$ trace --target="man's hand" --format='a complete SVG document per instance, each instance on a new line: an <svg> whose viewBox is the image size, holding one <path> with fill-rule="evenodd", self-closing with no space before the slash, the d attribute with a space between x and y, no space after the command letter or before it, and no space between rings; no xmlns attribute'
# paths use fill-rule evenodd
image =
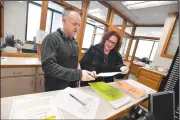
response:
<svg viewBox="0 0 180 120"><path fill-rule="evenodd" d="M129 72L129 68L126 66L122 66L120 69L123 74L127 74Z"/></svg>
<svg viewBox="0 0 180 120"><path fill-rule="evenodd" d="M92 72L86 70L82 70L82 76L81 81L88 81L95 80L96 73L94 71Z"/></svg>

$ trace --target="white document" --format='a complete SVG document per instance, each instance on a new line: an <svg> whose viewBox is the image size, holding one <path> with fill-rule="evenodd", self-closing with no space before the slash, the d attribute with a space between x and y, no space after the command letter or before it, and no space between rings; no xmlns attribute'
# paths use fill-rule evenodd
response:
<svg viewBox="0 0 180 120"><path fill-rule="evenodd" d="M120 73L123 74L122 72L106 72L104 73L100 73L96 76L99 77L106 77L113 76Z"/></svg>
<svg viewBox="0 0 180 120"><path fill-rule="evenodd" d="M15 100L13 103L12 109L11 110L10 119L41 119L50 118L59 119L63 119L62 114L59 108L53 104L52 99L53 101L53 96L48 96L50 97L42 97L34 99L26 100Z"/></svg>
<svg viewBox="0 0 180 120"><path fill-rule="evenodd" d="M76 116L81 119L94 119L96 114L96 112L100 103L100 99L92 96L80 90L76 89L75 89L68 87L62 91L57 95L55 96L55 100L58 105L61 109L66 111L75 116ZM84 103L86 104L84 105L82 104L75 99L71 96L70 95L70 94L74 96L79 100Z"/></svg>
<svg viewBox="0 0 180 120"><path fill-rule="evenodd" d="M125 105L131 101L133 100L130 96L126 95L126 96L117 100L111 101L109 102L111 106L115 109L117 109Z"/></svg>
<svg viewBox="0 0 180 120"><path fill-rule="evenodd" d="M41 44L44 39L47 35L48 33L42 30L37 30L36 35L36 42L37 44Z"/></svg>

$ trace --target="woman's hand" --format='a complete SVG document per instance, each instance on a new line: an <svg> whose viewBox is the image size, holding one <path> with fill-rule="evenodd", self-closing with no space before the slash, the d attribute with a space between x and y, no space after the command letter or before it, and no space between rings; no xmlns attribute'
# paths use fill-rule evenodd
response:
<svg viewBox="0 0 180 120"><path fill-rule="evenodd" d="M97 76L96 71L92 71L89 73L92 77L96 78Z"/></svg>
<svg viewBox="0 0 180 120"><path fill-rule="evenodd" d="M126 66L122 66L120 69L122 73L123 74L127 74L129 72L129 68Z"/></svg>

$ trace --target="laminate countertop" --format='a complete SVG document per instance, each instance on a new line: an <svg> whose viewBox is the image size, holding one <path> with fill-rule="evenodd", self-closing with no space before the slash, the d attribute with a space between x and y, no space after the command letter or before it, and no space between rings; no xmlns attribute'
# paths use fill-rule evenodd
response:
<svg viewBox="0 0 180 120"><path fill-rule="evenodd" d="M41 66L41 62L40 58L36 58L22 57L1 57L1 68L5 68L16 67L39 67Z"/></svg>

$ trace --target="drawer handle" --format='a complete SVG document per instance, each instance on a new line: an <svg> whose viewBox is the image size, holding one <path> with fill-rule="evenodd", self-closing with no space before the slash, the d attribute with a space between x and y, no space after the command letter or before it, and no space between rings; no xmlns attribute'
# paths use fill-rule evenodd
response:
<svg viewBox="0 0 180 120"><path fill-rule="evenodd" d="M16 74L21 74L21 72L13 72L14 76Z"/></svg>

